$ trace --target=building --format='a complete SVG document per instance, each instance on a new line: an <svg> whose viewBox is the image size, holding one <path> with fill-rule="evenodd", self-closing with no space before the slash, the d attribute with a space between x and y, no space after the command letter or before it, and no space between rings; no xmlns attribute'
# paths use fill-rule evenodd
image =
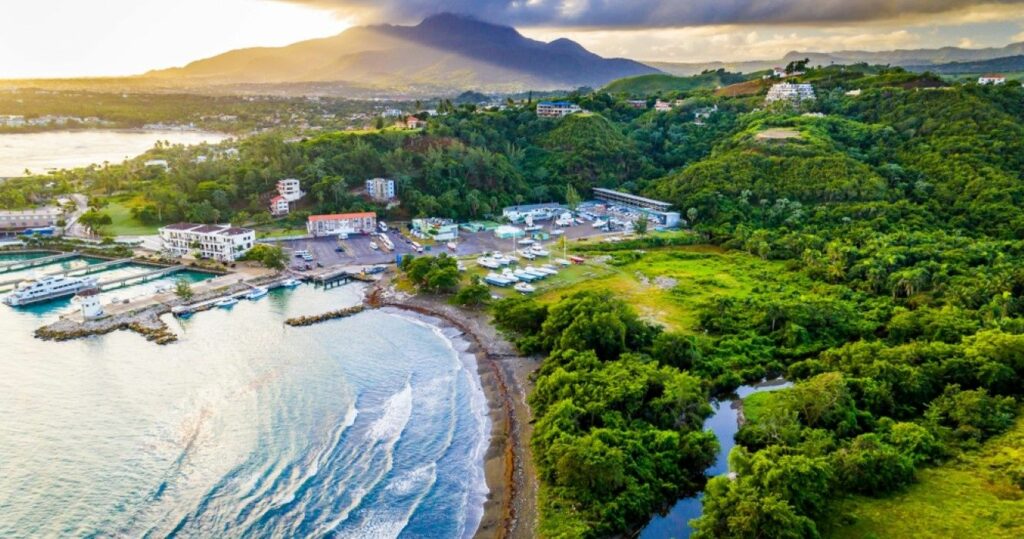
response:
<svg viewBox="0 0 1024 539"><path fill-rule="evenodd" d="M568 102L541 102L537 104L536 113L537 117L554 118L559 118L584 111L576 104Z"/></svg>
<svg viewBox="0 0 1024 539"><path fill-rule="evenodd" d="M413 234L421 238L429 238L438 241L451 241L457 239L459 235L458 226L452 219L446 219L428 218L426 219L413 219L412 224Z"/></svg>
<svg viewBox="0 0 1024 539"><path fill-rule="evenodd" d="M278 181L276 185L279 195L289 202L294 202L299 200L304 197L305 193L301 191L301 182L297 179L290 178L288 179L283 179Z"/></svg>
<svg viewBox="0 0 1024 539"><path fill-rule="evenodd" d="M233 227L229 225L207 225L188 223L179 223L160 228L159 232L164 252L178 257L194 254L201 258L213 259L223 262L233 262L239 259L255 245L255 231L251 229Z"/></svg>
<svg viewBox="0 0 1024 539"><path fill-rule="evenodd" d="M1006 83L1006 76L1001 74L986 74L978 78L978 84L983 85L1002 85Z"/></svg>
<svg viewBox="0 0 1024 539"><path fill-rule="evenodd" d="M168 160L163 159L151 159L153 160L148 160L144 162L144 167L155 167L162 168L167 171L170 167Z"/></svg>
<svg viewBox="0 0 1024 539"><path fill-rule="evenodd" d="M427 122L415 116L410 115L405 118L404 122L398 122L399 126L406 129L418 129L427 127Z"/></svg>
<svg viewBox="0 0 1024 539"><path fill-rule="evenodd" d="M309 234L317 237L346 234L369 234L374 232L377 226L376 214L372 212L322 215L310 216L306 226Z"/></svg>
<svg viewBox="0 0 1024 539"><path fill-rule="evenodd" d="M516 239L525 237L525 232L523 229L516 227L507 225L503 225L494 229L495 237L499 239Z"/></svg>
<svg viewBox="0 0 1024 539"><path fill-rule="evenodd" d="M667 112L671 111L673 107L671 103L658 99L656 102L654 107L657 112Z"/></svg>
<svg viewBox="0 0 1024 539"><path fill-rule="evenodd" d="M46 207L42 208L25 210L0 210L0 231L11 232L41 228L56 227L63 217L63 211L55 207Z"/></svg>
<svg viewBox="0 0 1024 539"><path fill-rule="evenodd" d="M646 100L630 100L626 102L627 106L628 106L634 109L640 110L644 110L648 108L648 104Z"/></svg>
<svg viewBox="0 0 1024 539"><path fill-rule="evenodd" d="M780 83L772 86L765 100L770 103L772 102L783 101L797 102L805 100L814 100L816 96L812 85L800 83L796 84L790 83Z"/></svg>
<svg viewBox="0 0 1024 539"><path fill-rule="evenodd" d="M669 211L672 205L669 203L618 191L601 188L594 188L593 193L595 198L601 201L622 206L643 212L663 226L671 228L680 225L681 215L677 212Z"/></svg>
<svg viewBox="0 0 1024 539"><path fill-rule="evenodd" d="M103 316L104 312L99 297L99 290L95 288L91 288L79 292L76 297L80 307L83 318L88 320L93 319L97 319Z"/></svg>
<svg viewBox="0 0 1024 539"><path fill-rule="evenodd" d="M290 212L290 204L286 198L280 195L279 195L272 198L270 204L270 211L273 216L278 217L287 216Z"/></svg>
<svg viewBox="0 0 1024 539"><path fill-rule="evenodd" d="M396 196L395 181L391 179L379 178L370 179L365 181L366 193L372 200L379 202L387 202L393 200Z"/></svg>
<svg viewBox="0 0 1024 539"><path fill-rule="evenodd" d="M557 203L538 204L522 205L507 207L503 209L502 217L513 223L525 222L528 219L532 221L545 221L553 219L558 215L565 211L565 207Z"/></svg>
<svg viewBox="0 0 1024 539"><path fill-rule="evenodd" d="M706 107L698 109L694 111L694 120L695 124L700 125L704 125L704 120L708 119L719 110L716 103L713 107Z"/></svg>

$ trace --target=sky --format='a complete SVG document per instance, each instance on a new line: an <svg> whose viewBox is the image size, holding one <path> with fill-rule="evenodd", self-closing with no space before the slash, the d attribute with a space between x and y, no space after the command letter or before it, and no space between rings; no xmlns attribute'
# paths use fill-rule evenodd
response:
<svg viewBox="0 0 1024 539"><path fill-rule="evenodd" d="M337 34L352 25L385 22L408 25L440 10L469 14L491 22L513 25L530 37L547 40L568 36L598 54L652 61L700 62L775 59L792 50L824 52L847 49L880 50L950 46L996 47L1024 40L1024 0L331 0L2 0L3 29L0 33L0 78L111 76L138 74L154 69L178 66L236 48L286 45L300 40Z"/></svg>

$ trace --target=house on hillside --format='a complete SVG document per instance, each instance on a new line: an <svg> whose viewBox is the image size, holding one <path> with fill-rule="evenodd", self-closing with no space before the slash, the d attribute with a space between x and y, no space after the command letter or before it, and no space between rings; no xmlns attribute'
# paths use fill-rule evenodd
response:
<svg viewBox="0 0 1024 539"><path fill-rule="evenodd" d="M404 121L397 122L397 125L401 128L412 130L415 129L426 128L427 122L418 118L418 117L410 115L406 117Z"/></svg>
<svg viewBox="0 0 1024 539"><path fill-rule="evenodd" d="M654 107L657 112L667 112L671 111L673 107L671 103L658 99L656 102Z"/></svg>
<svg viewBox="0 0 1024 539"><path fill-rule="evenodd" d="M780 83L772 86L767 95L766 102L770 103L774 102L783 101L797 102L816 99L815 91L812 85L804 83L799 84L785 83Z"/></svg>
<svg viewBox="0 0 1024 539"><path fill-rule="evenodd" d="M270 212L275 217L282 217L288 215L290 212L290 205L287 199L279 195L272 198L270 204Z"/></svg>
<svg viewBox="0 0 1024 539"><path fill-rule="evenodd" d="M584 111L578 105L568 102L541 102L537 104L536 113L537 117L554 118L559 118L573 114L579 113Z"/></svg>
<svg viewBox="0 0 1024 539"><path fill-rule="evenodd" d="M396 196L396 190L395 181L391 179L381 178L366 179L365 186L366 193L373 201L385 203L394 200Z"/></svg>
<svg viewBox="0 0 1024 539"><path fill-rule="evenodd" d="M634 109L640 110L644 110L648 108L648 104L646 100L626 100L626 105Z"/></svg>
<svg viewBox="0 0 1024 539"><path fill-rule="evenodd" d="M986 74L979 77L978 82L979 85L1002 85L1006 83L1006 76L1002 74L996 74Z"/></svg>
<svg viewBox="0 0 1024 539"><path fill-rule="evenodd" d="M301 191L301 182L297 179L292 178L279 180L276 185L278 195L271 198L270 205L270 211L273 216L280 217L288 215L291 209L291 204L299 200L304 197L305 193Z"/></svg>

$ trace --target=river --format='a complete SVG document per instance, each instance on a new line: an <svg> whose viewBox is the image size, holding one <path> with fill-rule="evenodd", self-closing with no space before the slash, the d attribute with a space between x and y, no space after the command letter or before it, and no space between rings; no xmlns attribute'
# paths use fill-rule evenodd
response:
<svg viewBox="0 0 1024 539"><path fill-rule="evenodd" d="M0 178L23 176L26 169L36 174L44 173L49 169L69 169L107 162L116 163L140 155L153 147L157 141L168 141L174 144L194 145L206 142L215 144L229 137L225 134L197 131L161 130L102 130L59 131L18 134L0 134Z"/></svg>
<svg viewBox="0 0 1024 539"><path fill-rule="evenodd" d="M323 312L359 301L361 289L356 285L324 291L307 286L274 291L268 297L202 313L185 320L166 318L181 340L169 346L157 346L128 331L64 344L33 339L31 331L72 307L65 301L21 311L0 305L0 483L0 537L103 536L264 537L310 536L363 537L471 537L479 524L486 495L483 460L490 433L486 402L468 345L452 334L407 316L375 311L306 328L286 327L285 318ZM103 295L105 301L128 298L168 283L156 282Z"/></svg>
<svg viewBox="0 0 1024 539"><path fill-rule="evenodd" d="M733 399L713 402L714 414L705 421L704 428L713 431L719 441L720 449L712 466L707 469L706 474L711 477L728 473L728 456L735 444L735 436L739 429L739 413L735 403L755 393L782 389L792 386L787 382L778 381L751 386L743 386L737 389ZM665 516L655 516L639 535L643 539L686 539L693 533L688 521L699 517L702 512L702 494L680 500Z"/></svg>

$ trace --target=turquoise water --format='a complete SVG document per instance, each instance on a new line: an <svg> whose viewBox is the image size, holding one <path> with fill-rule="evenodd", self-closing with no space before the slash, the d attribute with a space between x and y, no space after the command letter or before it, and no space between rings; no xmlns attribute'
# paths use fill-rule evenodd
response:
<svg viewBox="0 0 1024 539"><path fill-rule="evenodd" d="M261 300L200 313L187 320L166 319L181 341L161 348L128 331L66 343L41 342L30 337L33 329L71 308L65 301L25 310L0 309L0 497L0 537L83 536L280 537L303 536L366 537L469 537L478 525L486 492L482 466L488 431L486 407L472 357L464 353L465 344L433 326L399 314L376 311L307 328L289 328L282 323L288 317L322 312L357 302L362 290L352 285L325 292L305 286L294 290L277 290ZM106 294L125 298L161 284L157 282Z"/></svg>

